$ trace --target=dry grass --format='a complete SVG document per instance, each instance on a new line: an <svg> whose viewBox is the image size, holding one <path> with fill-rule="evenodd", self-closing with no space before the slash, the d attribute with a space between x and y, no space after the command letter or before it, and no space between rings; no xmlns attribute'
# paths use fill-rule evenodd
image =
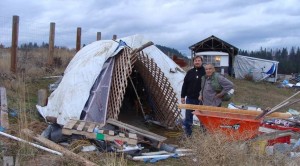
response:
<svg viewBox="0 0 300 166"><path fill-rule="evenodd" d="M10 56L9 49L1 49L0 47L0 69L1 73L9 73L10 65Z"/></svg>
<svg viewBox="0 0 300 166"><path fill-rule="evenodd" d="M253 144L248 144L244 141L228 141L227 137L220 133L209 134L209 133L204 134L199 131L195 131L192 137L184 141L183 144L186 148L194 149L195 154L189 157L183 158L181 159L188 165L202 165L213 166L217 165L222 166L238 166L243 165L247 166L258 165L264 166L271 165L297 165L296 161L292 161L291 159L286 156L282 154L276 154L272 156L269 156L263 153L253 146Z"/></svg>
<svg viewBox="0 0 300 166"><path fill-rule="evenodd" d="M19 49L17 53L17 69L19 73L23 73L27 76L26 80L28 78L32 78L51 74L53 75L62 74L65 68L68 64L75 54L74 50L61 49L55 48L54 53L54 63L52 67L47 66L48 53L48 49L44 48L37 48L33 49ZM2 72L9 73L10 65L10 50L8 49L0 49L0 68Z"/></svg>

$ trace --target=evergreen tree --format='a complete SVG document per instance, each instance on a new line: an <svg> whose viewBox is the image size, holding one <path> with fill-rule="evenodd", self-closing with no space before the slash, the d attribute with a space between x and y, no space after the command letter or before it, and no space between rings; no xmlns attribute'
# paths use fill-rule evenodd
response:
<svg viewBox="0 0 300 166"><path fill-rule="evenodd" d="M295 67L296 72L294 73L300 73L300 64L299 66L300 62L300 49L298 46L296 53L294 62L296 66Z"/></svg>

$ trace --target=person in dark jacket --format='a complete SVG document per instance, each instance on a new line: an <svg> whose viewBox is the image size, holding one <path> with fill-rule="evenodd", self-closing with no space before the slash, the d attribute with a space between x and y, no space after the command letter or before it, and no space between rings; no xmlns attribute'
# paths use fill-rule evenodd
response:
<svg viewBox="0 0 300 166"><path fill-rule="evenodd" d="M193 58L193 60L194 68L190 69L187 73L184 79L184 80L181 93L181 103L184 104L192 104L197 105L201 104L199 100L198 99L201 88L201 77L205 75L205 70L203 66L202 65L202 57L198 55ZM185 131L186 136L191 136L192 132L193 116L192 112L195 110L192 110L186 109L184 122L183 123Z"/></svg>

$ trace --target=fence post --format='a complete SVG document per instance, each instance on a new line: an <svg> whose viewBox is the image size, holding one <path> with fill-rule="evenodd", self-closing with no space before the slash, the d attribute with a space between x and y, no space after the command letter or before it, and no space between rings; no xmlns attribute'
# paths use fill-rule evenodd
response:
<svg viewBox="0 0 300 166"><path fill-rule="evenodd" d="M0 87L0 126L5 129L9 129L9 120L8 115L7 96L6 89L4 87Z"/></svg>
<svg viewBox="0 0 300 166"><path fill-rule="evenodd" d="M51 22L50 24L50 28L49 41L49 51L48 60L48 64L50 67L53 63L54 52L54 48L55 32L55 23Z"/></svg>
<svg viewBox="0 0 300 166"><path fill-rule="evenodd" d="M116 40L117 39L117 35L114 34L112 40Z"/></svg>
<svg viewBox="0 0 300 166"><path fill-rule="evenodd" d="M17 72L17 57L18 41L19 25L19 16L15 16L17 15L13 16L12 31L12 37L11 54L11 71L15 73Z"/></svg>
<svg viewBox="0 0 300 166"><path fill-rule="evenodd" d="M41 106L46 106L47 104L47 95L48 97L47 90L45 89L39 89L38 92L38 103L37 104Z"/></svg>
<svg viewBox="0 0 300 166"><path fill-rule="evenodd" d="M76 52L78 52L81 48L81 27L77 27L77 31L76 42Z"/></svg>
<svg viewBox="0 0 300 166"><path fill-rule="evenodd" d="M101 40L101 32L97 32L97 39L96 37L97 41Z"/></svg>

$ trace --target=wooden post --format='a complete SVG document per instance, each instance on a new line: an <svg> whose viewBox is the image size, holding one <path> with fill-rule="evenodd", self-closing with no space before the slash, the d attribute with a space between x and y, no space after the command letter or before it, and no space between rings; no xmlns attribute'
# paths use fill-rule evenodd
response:
<svg viewBox="0 0 300 166"><path fill-rule="evenodd" d="M97 41L101 40L101 32L97 32Z"/></svg>
<svg viewBox="0 0 300 166"><path fill-rule="evenodd" d="M81 27L78 27L77 30L76 43L76 52L78 52L81 48Z"/></svg>
<svg viewBox="0 0 300 166"><path fill-rule="evenodd" d="M193 59L195 55L195 53L192 49L191 52L191 58L189 62L189 66L193 67ZM202 63L204 63L203 61Z"/></svg>
<svg viewBox="0 0 300 166"><path fill-rule="evenodd" d="M112 40L116 40L117 39L117 35L114 34Z"/></svg>
<svg viewBox="0 0 300 166"><path fill-rule="evenodd" d="M38 91L38 103L37 104L41 106L46 106L47 102L47 90L45 89L41 89L39 90Z"/></svg>
<svg viewBox="0 0 300 166"><path fill-rule="evenodd" d="M3 156L3 166L14 166L14 163L13 156Z"/></svg>
<svg viewBox="0 0 300 166"><path fill-rule="evenodd" d="M15 73L17 72L17 55L18 41L19 25L19 16L13 16L12 31L12 37L11 54L11 71Z"/></svg>
<svg viewBox="0 0 300 166"><path fill-rule="evenodd" d="M0 87L0 106L1 124L0 124L3 128L7 130L8 128L9 130L9 124L8 113L7 98L6 93L6 89L4 87Z"/></svg>
<svg viewBox="0 0 300 166"><path fill-rule="evenodd" d="M50 67L53 63L54 49L55 31L55 23L51 22L50 24L50 28L49 41L49 51L48 60L48 64Z"/></svg>

